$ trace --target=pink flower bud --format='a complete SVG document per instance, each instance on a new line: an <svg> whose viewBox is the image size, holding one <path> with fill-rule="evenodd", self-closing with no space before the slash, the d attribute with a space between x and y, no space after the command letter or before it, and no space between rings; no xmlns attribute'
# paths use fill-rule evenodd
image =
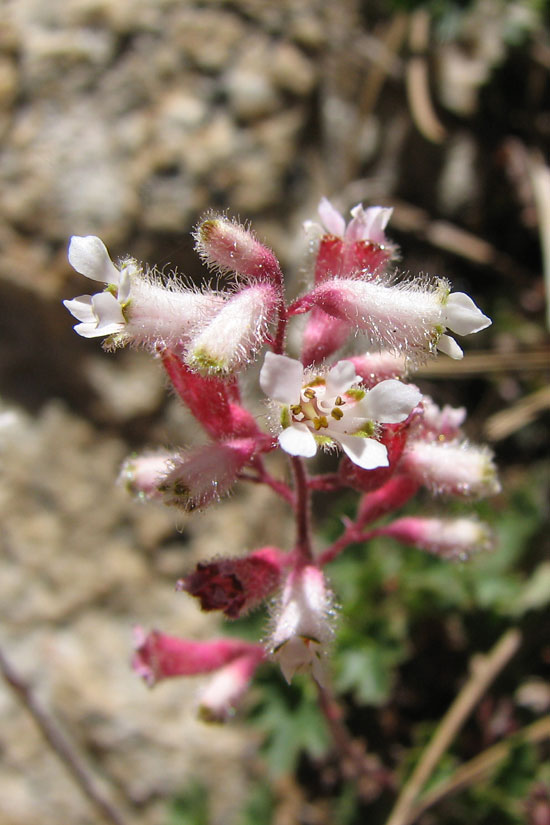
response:
<svg viewBox="0 0 550 825"><path fill-rule="evenodd" d="M158 499L163 498L158 488L164 478L173 468L178 457L178 453L162 452L131 456L124 461L119 477L119 482L124 484L129 492L141 499Z"/></svg>
<svg viewBox="0 0 550 825"><path fill-rule="evenodd" d="M177 676L188 676L211 672L244 655L260 655L261 646L236 639L224 639L201 642L171 636L155 630L147 634L138 626L134 631L135 654L132 660L132 668L151 686L162 679Z"/></svg>
<svg viewBox="0 0 550 825"><path fill-rule="evenodd" d="M189 369L173 351L165 349L161 352L162 362L174 388L193 415L214 440L231 436L253 436L259 433L256 421L252 414L238 403L238 388L236 384L216 378L202 376Z"/></svg>
<svg viewBox="0 0 550 825"><path fill-rule="evenodd" d="M235 712L235 708L240 702L258 666L265 658L265 651L259 645L257 649L237 658L219 670L212 678L201 692L199 699L199 718L206 722L223 722Z"/></svg>
<svg viewBox="0 0 550 825"><path fill-rule="evenodd" d="M250 363L268 337L270 324L274 321L280 304L279 294L276 288L265 282L242 289L234 295L217 315L190 343L186 360L190 368L206 375L227 376Z"/></svg>
<svg viewBox="0 0 550 825"><path fill-rule="evenodd" d="M228 618L237 618L257 606L279 585L281 573L286 557L281 551L273 547L266 547L255 551L246 556L198 563L196 570L177 582L177 589L199 598L203 611L221 610Z"/></svg>
<svg viewBox="0 0 550 825"><path fill-rule="evenodd" d="M212 215L200 223L195 232L196 249L207 265L222 272L234 272L251 280L271 281L281 285L282 277L279 264L273 252L258 241L252 232L233 220L229 220L223 216Z"/></svg>
<svg viewBox="0 0 550 825"><path fill-rule="evenodd" d="M284 676L289 683L296 672L311 671L314 679L322 685L326 682L325 663L328 648L333 636L333 628L332 624L335 614L331 593L327 588L323 574L316 566L307 566L293 570L288 576L279 601L275 607L272 618L272 630L268 644L272 657L279 663Z"/></svg>
<svg viewBox="0 0 550 825"><path fill-rule="evenodd" d="M465 517L452 519L405 517L379 529L378 533L392 537L404 543L412 545L445 559L465 561L476 552L493 549L495 541L494 535L489 526L472 518Z"/></svg>
<svg viewBox="0 0 550 825"><path fill-rule="evenodd" d="M238 474L250 460L256 450L258 443L256 439L235 439L209 444L187 452L175 462L173 468L162 480L158 488L166 504L179 507L188 512L205 507L218 500L227 493L237 478Z"/></svg>
<svg viewBox="0 0 550 825"><path fill-rule="evenodd" d="M457 441L442 443L437 442L409 441L401 460L401 470L407 473L411 478L427 487L434 493L477 498L485 497L497 494L501 489L497 477L496 469L491 452L487 447L471 445L466 442Z"/></svg>

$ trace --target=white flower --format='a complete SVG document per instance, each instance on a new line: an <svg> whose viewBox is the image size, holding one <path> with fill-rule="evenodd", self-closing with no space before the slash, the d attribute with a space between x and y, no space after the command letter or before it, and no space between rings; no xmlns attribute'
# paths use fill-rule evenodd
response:
<svg viewBox="0 0 550 825"><path fill-rule="evenodd" d="M326 656L333 637L333 623L335 612L331 594L327 587L322 571L310 565L292 571L286 580L280 597L273 607L272 630L268 643L268 649L272 656L279 664L286 680L289 684L296 672L311 672L314 679L323 687L326 683Z"/></svg>
<svg viewBox="0 0 550 825"><path fill-rule="evenodd" d="M377 206L370 207L365 210L360 203L351 209L352 219L346 227L346 220L341 213L337 211L327 198L323 197L319 203L318 212L324 229L330 234L350 242L365 241L383 246L388 243L384 231L391 217L393 209ZM306 229L312 228L314 224L307 222Z"/></svg>
<svg viewBox="0 0 550 825"><path fill-rule="evenodd" d="M397 423L405 420L422 398L419 390L394 379L383 381L370 390L358 389L355 368L350 361L339 361L325 376L306 372L301 363L288 357L268 352L260 374L260 384L266 395L283 405L281 416L282 430L278 437L281 448L294 456L313 457L316 453L318 444L325 445L337 444L356 465L367 470L389 465L386 447L371 436L375 433L377 423Z"/></svg>
<svg viewBox="0 0 550 825"><path fill-rule="evenodd" d="M183 345L209 323L225 304L226 298L212 290L200 290L186 286L177 279L164 283L154 271L146 272L131 258L124 259L118 268L113 263L103 242L96 236L74 236L71 240L68 252L69 261L77 272L107 285L105 291L90 295L85 295L62 302L79 322L73 329L83 337L116 336L116 343L130 342L151 347L161 344L176 347Z"/></svg>
<svg viewBox="0 0 550 825"><path fill-rule="evenodd" d="M458 292L449 294L442 311L442 322L445 327L460 335L466 335L476 333L491 325L492 321L484 315L471 298L465 293ZM462 359L463 351L452 337L442 333L437 342L437 349L455 359Z"/></svg>
<svg viewBox="0 0 550 825"><path fill-rule="evenodd" d="M69 262L77 272L91 279L108 285L107 290L93 295L83 295L71 300L63 301L64 305L79 322L74 328L77 333L88 338L114 334L124 330L126 323L123 310L129 299L131 274L136 268L136 264L130 259L124 263L120 270L115 267L103 242L97 236L72 236L68 252Z"/></svg>

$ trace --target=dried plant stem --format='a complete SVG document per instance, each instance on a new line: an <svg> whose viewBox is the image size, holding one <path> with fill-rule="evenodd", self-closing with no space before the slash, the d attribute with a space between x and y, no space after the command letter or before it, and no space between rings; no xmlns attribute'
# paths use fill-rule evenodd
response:
<svg viewBox="0 0 550 825"><path fill-rule="evenodd" d="M502 761L507 757L513 747L523 742L534 744L550 739L550 716L546 716L529 725L484 751L474 758L458 767L450 776L424 795L420 802L412 810L408 818L404 821L404 825L411 825L427 810L446 797L456 793L475 782L483 779Z"/></svg>
<svg viewBox="0 0 550 825"><path fill-rule="evenodd" d="M30 687L14 669L0 648L0 670L6 683L12 690L20 702L31 716L48 744L68 770L78 786L104 820L115 825L127 825L128 821L104 794L82 758L69 741L57 723L38 702Z"/></svg>
<svg viewBox="0 0 550 825"><path fill-rule="evenodd" d="M470 677L441 721L412 774L404 786L388 819L386 825L404 825L412 821L410 817L422 789L431 776L438 763L480 698L492 682L518 649L521 639L521 633L514 628L507 631L495 646L486 656L474 658Z"/></svg>

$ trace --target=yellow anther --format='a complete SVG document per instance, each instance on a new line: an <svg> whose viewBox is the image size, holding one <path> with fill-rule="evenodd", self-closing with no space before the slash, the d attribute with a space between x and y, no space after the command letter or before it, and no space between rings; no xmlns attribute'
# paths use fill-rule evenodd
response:
<svg viewBox="0 0 550 825"><path fill-rule="evenodd" d="M334 419L338 420L342 419L344 414L342 410L337 407L336 407L331 411L331 415Z"/></svg>
<svg viewBox="0 0 550 825"><path fill-rule="evenodd" d="M321 416L314 419L313 420L314 426L316 431L321 430L319 429L324 428L328 427L328 421L326 417L325 416Z"/></svg>
<svg viewBox="0 0 550 825"><path fill-rule="evenodd" d="M299 404L293 404L295 405L290 405L290 409L293 415L299 415L302 411L301 405Z"/></svg>
<svg viewBox="0 0 550 825"><path fill-rule="evenodd" d="M341 406L345 403L344 402L341 396L338 395L335 400L334 402L336 406Z"/></svg>
<svg viewBox="0 0 550 825"><path fill-rule="evenodd" d="M304 395L307 399L311 400L315 398L316 396L315 391L310 388L306 388L304 391Z"/></svg>

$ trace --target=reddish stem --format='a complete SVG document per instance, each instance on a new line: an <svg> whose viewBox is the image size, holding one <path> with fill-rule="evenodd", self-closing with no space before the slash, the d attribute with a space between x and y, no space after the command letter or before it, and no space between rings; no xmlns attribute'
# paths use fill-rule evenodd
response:
<svg viewBox="0 0 550 825"><path fill-rule="evenodd" d="M313 559L311 536L311 501L307 474L302 459L296 456L291 456L290 460L293 468L295 481L296 521L297 530L296 549L296 556L300 563L310 564Z"/></svg>

